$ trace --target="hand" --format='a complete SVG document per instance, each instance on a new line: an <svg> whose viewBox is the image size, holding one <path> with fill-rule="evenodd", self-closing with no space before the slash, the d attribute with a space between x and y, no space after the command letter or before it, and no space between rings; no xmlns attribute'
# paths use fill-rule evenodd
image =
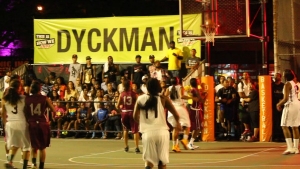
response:
<svg viewBox="0 0 300 169"><path fill-rule="evenodd" d="M245 102L246 101L242 100L241 104L244 108L245 103Z"/></svg>
<svg viewBox="0 0 300 169"><path fill-rule="evenodd" d="M276 108L279 112L280 111L282 110L282 107L278 104L277 103Z"/></svg>
<svg viewBox="0 0 300 169"><path fill-rule="evenodd" d="M175 128L179 131L183 130L182 129L182 127L180 123L179 122L179 121L176 122L177 124Z"/></svg>
<svg viewBox="0 0 300 169"><path fill-rule="evenodd" d="M177 57L177 54L173 53L174 54L172 55Z"/></svg>

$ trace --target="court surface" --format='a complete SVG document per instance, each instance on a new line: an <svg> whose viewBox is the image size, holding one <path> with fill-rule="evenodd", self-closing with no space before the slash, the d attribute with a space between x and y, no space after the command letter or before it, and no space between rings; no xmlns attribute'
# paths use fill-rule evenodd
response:
<svg viewBox="0 0 300 169"><path fill-rule="evenodd" d="M181 169L185 168L203 168L207 169L214 168L232 168L236 169L245 168L275 169L284 168L300 168L300 154L292 155L280 155L285 149L285 143L262 143L258 142L254 143L242 142L197 142L194 144L200 146L200 148L196 150L183 150L179 153L170 152L170 164L167 165L167 168ZM45 169L80 169L84 168L93 169L97 169L101 168L106 169L125 169L144 168L144 163L142 160L142 154L134 154L134 144L132 140L129 141L130 151L127 153L123 151L124 144L122 140L106 139L108 140L98 139L51 139L51 146L47 150L47 157L45 165ZM0 159L2 163L0 167L4 166L5 159L4 146L4 142L0 141L0 147L3 147ZM21 156L19 151L14 160L15 167L22 168L20 162ZM142 150L142 146L140 146L141 152Z"/></svg>

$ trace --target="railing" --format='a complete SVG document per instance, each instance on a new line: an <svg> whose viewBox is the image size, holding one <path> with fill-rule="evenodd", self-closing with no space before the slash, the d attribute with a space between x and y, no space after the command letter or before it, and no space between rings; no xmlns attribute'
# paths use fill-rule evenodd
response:
<svg viewBox="0 0 300 169"><path fill-rule="evenodd" d="M204 76L204 64L202 64L206 61L204 60L200 62L198 68L198 69L193 70L189 73L187 75L184 79L183 77L182 84L183 86L187 86L190 85L190 79L193 78L201 78L201 76Z"/></svg>

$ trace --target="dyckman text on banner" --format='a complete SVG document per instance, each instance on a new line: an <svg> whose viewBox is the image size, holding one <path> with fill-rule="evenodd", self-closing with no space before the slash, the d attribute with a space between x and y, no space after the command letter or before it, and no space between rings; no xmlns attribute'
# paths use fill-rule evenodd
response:
<svg viewBox="0 0 300 169"><path fill-rule="evenodd" d="M70 62L72 54L77 54L79 57L78 61L85 64L85 56L91 56L93 62L106 62L108 56L113 56L115 63L130 63L135 62L135 55L142 55L142 62L148 62L148 56L154 54L158 60L165 56L169 46L169 41L175 41L177 47L182 49L185 57L188 57L190 49L195 48L198 50L198 55L201 54L199 40L192 40L188 46L183 46L183 39L180 39L179 32L179 16L174 15L170 16L152 16L130 17L116 17L73 19L34 19L34 63L63 63ZM185 16L187 19L198 20L199 24L195 22L187 26L185 31L190 31L188 27L199 27L200 32L201 15L189 15Z"/></svg>

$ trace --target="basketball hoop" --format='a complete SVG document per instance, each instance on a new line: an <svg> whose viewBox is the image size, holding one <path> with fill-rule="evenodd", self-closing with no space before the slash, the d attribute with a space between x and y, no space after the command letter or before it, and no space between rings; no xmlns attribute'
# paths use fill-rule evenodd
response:
<svg viewBox="0 0 300 169"><path fill-rule="evenodd" d="M203 32L205 35L205 42L212 42L213 44L214 47L214 43L215 37L214 39L216 31L216 30L219 26L220 25L212 24L205 24L207 25L202 25L201 28Z"/></svg>

